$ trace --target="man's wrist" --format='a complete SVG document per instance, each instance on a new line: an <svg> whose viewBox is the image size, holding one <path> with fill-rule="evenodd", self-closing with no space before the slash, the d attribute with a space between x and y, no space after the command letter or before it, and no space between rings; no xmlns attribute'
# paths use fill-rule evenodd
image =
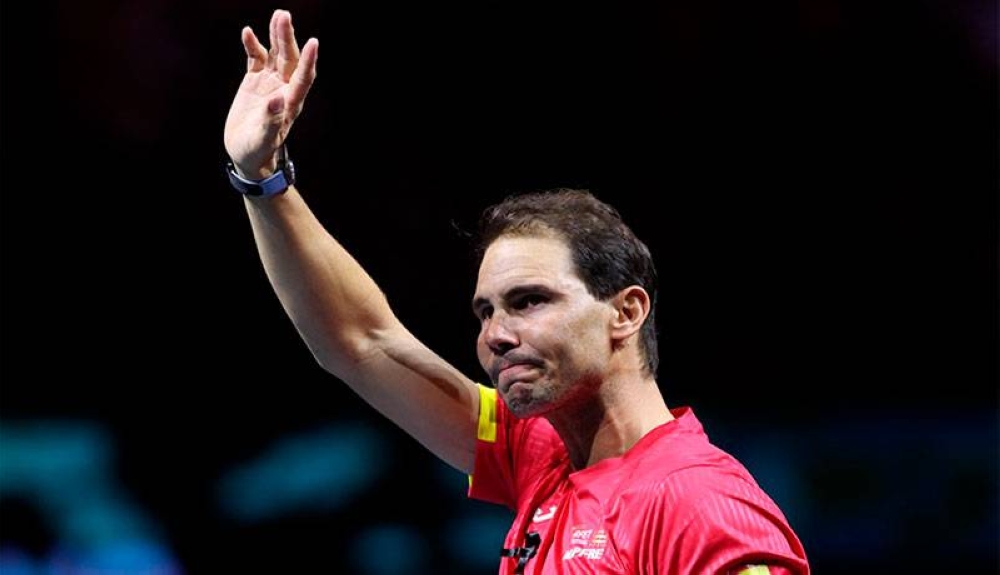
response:
<svg viewBox="0 0 1000 575"><path fill-rule="evenodd" d="M272 175L260 180L253 180L242 177L237 172L234 164L230 159L226 164L226 172L230 183L236 191L244 195L255 197L267 197L284 193L289 187L295 183L295 167L287 152L287 147L283 144L278 153L277 169Z"/></svg>

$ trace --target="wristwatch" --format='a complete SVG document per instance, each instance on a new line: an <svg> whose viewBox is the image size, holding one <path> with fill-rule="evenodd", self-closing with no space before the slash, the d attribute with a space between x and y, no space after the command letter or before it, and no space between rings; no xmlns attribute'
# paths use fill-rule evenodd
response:
<svg viewBox="0 0 1000 575"><path fill-rule="evenodd" d="M251 180L241 177L236 171L235 166L231 160L227 161L226 170L231 185L241 194L257 197L268 197L283 193L295 182L295 167L287 152L287 146L283 145L278 152L277 171L270 176L261 180Z"/></svg>

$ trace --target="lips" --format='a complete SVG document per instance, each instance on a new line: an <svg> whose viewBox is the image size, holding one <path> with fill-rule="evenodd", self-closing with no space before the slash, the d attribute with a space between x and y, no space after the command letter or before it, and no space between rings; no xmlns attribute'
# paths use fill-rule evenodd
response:
<svg viewBox="0 0 1000 575"><path fill-rule="evenodd" d="M495 379L497 383L497 387L502 393L506 393L514 383L520 382L535 375L535 365L524 363L516 363L514 364L509 364L500 369Z"/></svg>

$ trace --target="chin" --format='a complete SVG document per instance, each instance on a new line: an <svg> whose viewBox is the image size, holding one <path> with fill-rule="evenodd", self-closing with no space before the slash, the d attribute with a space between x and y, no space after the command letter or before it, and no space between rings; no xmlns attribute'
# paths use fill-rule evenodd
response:
<svg viewBox="0 0 1000 575"><path fill-rule="evenodd" d="M503 399L510 413L520 419L541 416L548 412L550 407L547 403L541 402L529 393L519 393L504 397Z"/></svg>

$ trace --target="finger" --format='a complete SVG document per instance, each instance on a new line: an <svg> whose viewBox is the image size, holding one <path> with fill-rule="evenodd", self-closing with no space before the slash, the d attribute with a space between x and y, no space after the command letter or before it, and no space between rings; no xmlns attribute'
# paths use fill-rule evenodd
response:
<svg viewBox="0 0 1000 575"><path fill-rule="evenodd" d="M276 65L285 80L288 80L295 69L300 57L300 51L295 37L291 14L289 11L284 11L277 19L276 25L277 43L276 41L277 52L277 61Z"/></svg>
<svg viewBox="0 0 1000 575"><path fill-rule="evenodd" d="M302 48L301 54L290 80L288 88L287 105L291 110L299 110L315 79L317 74L318 48L318 39L310 38Z"/></svg>
<svg viewBox="0 0 1000 575"><path fill-rule="evenodd" d="M242 42L248 59L247 64L247 72L258 72L262 70L266 64L267 52L249 26L245 26L242 31Z"/></svg>
<svg viewBox="0 0 1000 575"><path fill-rule="evenodd" d="M272 57L272 67L274 63L273 57L277 55L278 51L279 39L278 31L279 25L279 20L283 18L286 12L286 11L278 9L273 12L269 27L269 40L270 46L269 53Z"/></svg>

